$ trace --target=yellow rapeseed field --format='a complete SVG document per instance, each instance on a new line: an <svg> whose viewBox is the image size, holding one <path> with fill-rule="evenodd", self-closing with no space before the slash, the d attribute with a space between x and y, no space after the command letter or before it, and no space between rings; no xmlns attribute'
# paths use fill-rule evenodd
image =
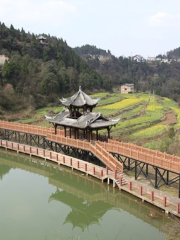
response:
<svg viewBox="0 0 180 240"><path fill-rule="evenodd" d="M149 111L162 110L163 108L163 106L159 106L155 105L157 106L153 105L148 105L150 106L147 106L146 110Z"/></svg>
<svg viewBox="0 0 180 240"><path fill-rule="evenodd" d="M161 124L157 125L144 129L141 130L137 132L132 134L131 137L134 138L144 138L151 137L161 134L168 129L168 126L166 125L159 125Z"/></svg>
<svg viewBox="0 0 180 240"><path fill-rule="evenodd" d="M104 109L117 109L117 110L125 108L130 106L133 105L137 104L145 100L144 98L141 98L137 99L125 99L116 103L107 105L102 107Z"/></svg>
<svg viewBox="0 0 180 240"><path fill-rule="evenodd" d="M172 101L172 100L166 97L162 98L166 101Z"/></svg>

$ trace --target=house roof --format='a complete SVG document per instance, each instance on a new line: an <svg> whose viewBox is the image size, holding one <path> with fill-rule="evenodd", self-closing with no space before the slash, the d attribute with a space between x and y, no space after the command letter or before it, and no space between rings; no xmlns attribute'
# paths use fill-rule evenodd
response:
<svg viewBox="0 0 180 240"><path fill-rule="evenodd" d="M40 40L44 40L48 39L43 36L41 35L36 38L36 39Z"/></svg>
<svg viewBox="0 0 180 240"><path fill-rule="evenodd" d="M130 84L126 83L128 84L124 84L121 86L134 86L134 84Z"/></svg>
<svg viewBox="0 0 180 240"><path fill-rule="evenodd" d="M74 94L73 96L68 99L64 99L66 98L59 99L63 105L67 107L67 106L82 107L85 105L91 106L95 106L98 102L101 99L97 98L99 99L94 99L89 96L82 91L81 87L79 87L79 91Z"/></svg>
<svg viewBox="0 0 180 240"><path fill-rule="evenodd" d="M109 126L113 126L117 124L119 122L120 118L112 120L110 120L105 117L100 113L96 113L88 112L84 115L82 115L77 119L69 118L70 114L69 110L68 109L64 109L64 110L55 116L53 117L46 116L46 119L50 122L59 125L63 126L67 126L82 129L84 129L88 127L94 129L98 129L105 128Z"/></svg>

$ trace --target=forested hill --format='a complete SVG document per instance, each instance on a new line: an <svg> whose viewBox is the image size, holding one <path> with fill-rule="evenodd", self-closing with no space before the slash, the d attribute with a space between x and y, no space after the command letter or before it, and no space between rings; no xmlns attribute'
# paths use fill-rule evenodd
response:
<svg viewBox="0 0 180 240"><path fill-rule="evenodd" d="M110 54L111 54L109 50L108 51L95 47L97 46L93 46L86 44L88 45L84 45L81 47L76 47L72 49L80 56L89 55L102 55L106 56Z"/></svg>
<svg viewBox="0 0 180 240"><path fill-rule="evenodd" d="M111 89L110 81L97 73L85 62L78 56L74 52L63 39L58 39L58 38L43 34L43 39L37 39L38 36L28 33L23 30L17 30L11 24L10 28L6 27L3 23L0 23L0 56L4 55L10 59L0 66L0 112L4 109L9 110L17 110L23 108L31 107L36 108L44 106L51 102L58 100L58 97L65 96L75 92L80 84L85 91L90 91L96 89Z"/></svg>
<svg viewBox="0 0 180 240"><path fill-rule="evenodd" d="M167 57L171 59L180 59L180 47L178 48L177 48L168 52L167 53Z"/></svg>
<svg viewBox="0 0 180 240"><path fill-rule="evenodd" d="M180 63L173 61L169 64L170 63L150 62L152 63L144 62L138 62L132 58L120 57L118 58L110 54L110 57L107 59L103 53L107 51L101 49L101 52L97 47L97 52L94 45L92 49L89 45L87 45L74 49L74 51L84 58L89 65L91 67L102 75L108 77L111 81L113 86L118 86L124 83L134 83L136 90L145 91L150 91L162 96L166 96L172 98L180 103ZM167 53L167 57L174 55L180 58L180 48L178 48ZM86 49L86 54L84 54L84 49ZM91 53L91 49L93 50Z"/></svg>

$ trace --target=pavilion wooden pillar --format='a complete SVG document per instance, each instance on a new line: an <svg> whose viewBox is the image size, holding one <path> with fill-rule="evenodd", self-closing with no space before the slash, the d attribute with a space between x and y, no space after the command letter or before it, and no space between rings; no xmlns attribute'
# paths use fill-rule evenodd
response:
<svg viewBox="0 0 180 240"><path fill-rule="evenodd" d="M71 137L71 126L70 128L70 139Z"/></svg>
<svg viewBox="0 0 180 240"><path fill-rule="evenodd" d="M90 143L90 129L87 129L87 138Z"/></svg>
<svg viewBox="0 0 180 240"><path fill-rule="evenodd" d="M108 140L110 137L110 128L109 127L107 128L108 134Z"/></svg>
<svg viewBox="0 0 180 240"><path fill-rule="evenodd" d="M74 128L74 138L76 139L77 138L76 133L76 128Z"/></svg>
<svg viewBox="0 0 180 240"><path fill-rule="evenodd" d="M55 136L57 133L57 124L54 125L55 129Z"/></svg>
<svg viewBox="0 0 180 240"><path fill-rule="evenodd" d="M94 131L90 130L90 140L93 140L93 132Z"/></svg>
<svg viewBox="0 0 180 240"><path fill-rule="evenodd" d="M98 141L99 136L98 135L98 130L96 130L96 140Z"/></svg>
<svg viewBox="0 0 180 240"><path fill-rule="evenodd" d="M66 126L64 126L64 132L65 138L67 134L66 130Z"/></svg>

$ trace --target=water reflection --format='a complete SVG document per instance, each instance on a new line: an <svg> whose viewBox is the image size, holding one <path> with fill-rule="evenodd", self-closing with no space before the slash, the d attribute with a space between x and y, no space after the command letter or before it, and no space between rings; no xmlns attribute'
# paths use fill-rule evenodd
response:
<svg viewBox="0 0 180 240"><path fill-rule="evenodd" d="M1 165L0 168L0 179L2 180L4 175L8 174L11 168L12 167L10 167L6 165Z"/></svg>
<svg viewBox="0 0 180 240"><path fill-rule="evenodd" d="M62 168L56 165L39 160L34 158L30 161L29 157L25 156L2 152L0 152L0 177L7 176L11 168L16 169L20 169L49 178L48 179L49 185L55 186L48 199L49 204L53 203L58 203L57 208L62 206L62 204L67 206L70 210L65 216L62 222L66 226L72 225L72 229L80 228L83 233L85 231L91 227L102 225L102 220L114 211L120 211L122 216L127 216L123 213L128 213L128 216L133 216L133 219L138 219L146 223L147 223L161 232L163 227L170 219L166 216L158 209L144 203L128 194L112 188L98 181L91 178L87 178L85 175L74 172L66 168ZM112 229L115 224L116 218L112 219ZM154 213L153 218L149 216L152 211ZM161 237L160 239L165 239ZM107 229L102 230L106 231ZM128 225L127 230L128 232Z"/></svg>

